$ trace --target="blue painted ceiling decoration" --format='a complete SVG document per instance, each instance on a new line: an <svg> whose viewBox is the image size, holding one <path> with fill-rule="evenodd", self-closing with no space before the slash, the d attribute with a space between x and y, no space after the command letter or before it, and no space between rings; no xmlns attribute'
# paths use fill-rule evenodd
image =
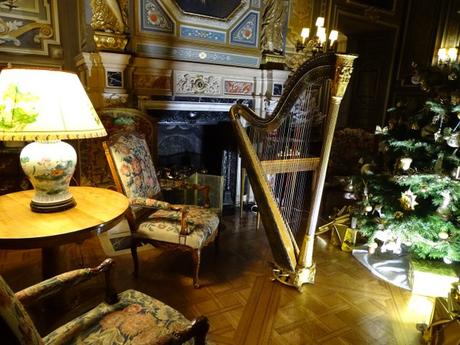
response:
<svg viewBox="0 0 460 345"><path fill-rule="evenodd" d="M231 33L231 43L241 44L246 45L257 47L258 43L258 12L253 11L249 13L246 17L244 17L241 21Z"/></svg>
<svg viewBox="0 0 460 345"><path fill-rule="evenodd" d="M174 23L158 3L157 0L141 0L142 25L142 29L146 31L153 31L169 33L174 33Z"/></svg>
<svg viewBox="0 0 460 345"><path fill-rule="evenodd" d="M260 59L259 42L260 13L263 1L258 0L141 0L138 9L138 25L136 31L137 35L133 41L135 50L141 55L165 58L165 49L169 44L168 58L190 61L199 61L223 64L234 64L244 66L257 67ZM208 57L204 58L195 56L197 52L206 53ZM243 55L251 59L242 61ZM210 59L213 55L214 59Z"/></svg>

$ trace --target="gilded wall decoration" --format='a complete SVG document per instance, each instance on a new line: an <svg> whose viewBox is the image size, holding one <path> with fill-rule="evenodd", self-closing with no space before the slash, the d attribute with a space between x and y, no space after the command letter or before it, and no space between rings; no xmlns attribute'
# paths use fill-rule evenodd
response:
<svg viewBox="0 0 460 345"><path fill-rule="evenodd" d="M295 47L296 43L300 36L301 29L304 27L312 27L313 17L313 0L293 0L292 2L287 35L286 46L288 51L295 51Z"/></svg>
<svg viewBox="0 0 460 345"><path fill-rule="evenodd" d="M13 8L6 6L4 1L0 3L0 48L3 52L7 52L25 54L44 55L54 58L62 58L62 50L60 42L59 24L58 17L58 0L23 0L17 2Z"/></svg>
<svg viewBox="0 0 460 345"><path fill-rule="evenodd" d="M284 5L284 1L280 0L266 0L262 15L261 32L260 45L263 52L282 55L284 48L283 26L286 16Z"/></svg>
<svg viewBox="0 0 460 345"><path fill-rule="evenodd" d="M91 5L93 13L91 20L91 27L96 31L109 32L117 34L123 34L127 32L128 26L128 10L129 0L91 0Z"/></svg>
<svg viewBox="0 0 460 345"><path fill-rule="evenodd" d="M222 95L221 87L222 81L220 77L212 75L184 72L175 72L175 93L180 94L188 94L210 96Z"/></svg>

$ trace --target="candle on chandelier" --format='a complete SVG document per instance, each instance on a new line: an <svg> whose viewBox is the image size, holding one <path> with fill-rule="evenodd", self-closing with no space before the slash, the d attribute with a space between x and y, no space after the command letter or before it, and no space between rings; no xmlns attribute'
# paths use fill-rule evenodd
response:
<svg viewBox="0 0 460 345"><path fill-rule="evenodd" d="M329 37L330 42L330 46L332 47L334 43L338 38L338 31L336 30L331 30Z"/></svg>
<svg viewBox="0 0 460 345"><path fill-rule="evenodd" d="M324 17L318 17L316 20L316 24L314 24L318 27L323 27L324 25L324 21L325 21Z"/></svg>
<svg viewBox="0 0 460 345"><path fill-rule="evenodd" d="M304 44L306 40L309 36L309 34L310 30L311 29L303 27L300 36L302 37L302 41Z"/></svg>
<svg viewBox="0 0 460 345"><path fill-rule="evenodd" d="M457 59L457 55L458 51L457 48L449 48L447 52L447 56L448 56L451 63L455 62Z"/></svg>
<svg viewBox="0 0 460 345"><path fill-rule="evenodd" d="M323 27L318 27L317 32L317 36L321 44L323 44L326 40L326 29Z"/></svg>

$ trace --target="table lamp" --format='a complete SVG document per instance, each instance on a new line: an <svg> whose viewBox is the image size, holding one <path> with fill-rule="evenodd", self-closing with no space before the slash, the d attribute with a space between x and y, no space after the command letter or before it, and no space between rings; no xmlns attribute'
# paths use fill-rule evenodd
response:
<svg viewBox="0 0 460 345"><path fill-rule="evenodd" d="M9 141L33 141L22 149L20 156L21 166L34 187L35 192L30 205L33 212L58 212L74 207L76 203L69 190L69 184L76 167L77 156L75 150L72 146L60 139L84 139L105 136L106 132L79 79L76 74L62 71L51 70L9 68L1 71L0 76L0 140Z"/></svg>

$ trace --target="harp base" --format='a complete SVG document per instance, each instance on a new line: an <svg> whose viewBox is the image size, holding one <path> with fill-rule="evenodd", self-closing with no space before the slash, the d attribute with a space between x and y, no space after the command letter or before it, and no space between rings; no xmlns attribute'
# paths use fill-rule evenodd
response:
<svg viewBox="0 0 460 345"><path fill-rule="evenodd" d="M278 267L275 267L272 272L273 272L273 280L279 281L282 284L294 287L301 291L303 284L313 284L315 280L316 270L316 266L314 262L310 267L297 267L294 272L284 270Z"/></svg>

